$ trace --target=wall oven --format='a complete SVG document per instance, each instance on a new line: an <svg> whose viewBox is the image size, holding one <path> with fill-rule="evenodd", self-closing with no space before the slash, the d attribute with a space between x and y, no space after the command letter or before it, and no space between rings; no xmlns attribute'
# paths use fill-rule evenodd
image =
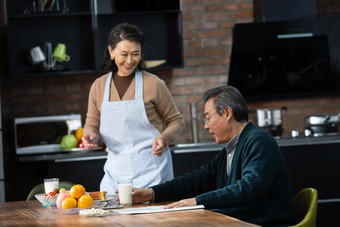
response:
<svg viewBox="0 0 340 227"><path fill-rule="evenodd" d="M15 143L16 153L18 155L41 154L57 152L61 152L60 144L61 140L64 135L71 134L75 130L82 127L81 118L81 114L72 114L70 115L44 116L36 117L15 118L14 121Z"/></svg>

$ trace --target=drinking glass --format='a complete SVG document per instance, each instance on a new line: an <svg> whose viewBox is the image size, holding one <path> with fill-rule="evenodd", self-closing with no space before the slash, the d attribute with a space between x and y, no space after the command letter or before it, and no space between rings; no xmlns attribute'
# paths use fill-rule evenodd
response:
<svg viewBox="0 0 340 227"><path fill-rule="evenodd" d="M50 178L48 179L44 179L44 183L45 193L48 194L49 192L53 192L55 188L56 189L59 189L59 178Z"/></svg>
<svg viewBox="0 0 340 227"><path fill-rule="evenodd" d="M131 196L132 188L132 180L122 180L118 181L118 188L119 198L120 204L129 205L133 204L132 203L132 194Z"/></svg>

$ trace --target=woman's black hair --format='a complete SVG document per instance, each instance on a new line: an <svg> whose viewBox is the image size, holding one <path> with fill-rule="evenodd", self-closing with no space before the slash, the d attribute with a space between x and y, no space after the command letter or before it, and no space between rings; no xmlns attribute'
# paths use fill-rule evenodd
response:
<svg viewBox="0 0 340 227"><path fill-rule="evenodd" d="M122 23L117 25L110 31L108 38L108 42L107 46L110 46L113 50L116 46L118 42L124 40L134 41L140 43L142 49L145 43L145 38L144 34L137 26L127 23ZM107 47L105 53L104 57L103 68L109 70L113 72L117 72L118 68L114 60L111 59L110 53L109 52ZM141 59L137 67L140 70L145 69L146 66L143 57L143 51L142 54Z"/></svg>

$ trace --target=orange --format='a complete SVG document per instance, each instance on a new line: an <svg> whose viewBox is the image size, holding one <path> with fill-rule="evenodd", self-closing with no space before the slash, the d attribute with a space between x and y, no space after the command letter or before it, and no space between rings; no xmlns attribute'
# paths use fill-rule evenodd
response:
<svg viewBox="0 0 340 227"><path fill-rule="evenodd" d="M71 197L69 197L65 198L62 202L62 209L69 209L76 208L77 206L77 200Z"/></svg>
<svg viewBox="0 0 340 227"><path fill-rule="evenodd" d="M80 128L76 130L75 135L76 139L79 141L82 139L83 135L83 128Z"/></svg>
<svg viewBox="0 0 340 227"><path fill-rule="evenodd" d="M84 195L86 191L85 192L85 188L81 185L79 184L75 184L77 185L72 186L70 190L70 196L74 198L74 199L78 199L83 195Z"/></svg>
<svg viewBox="0 0 340 227"><path fill-rule="evenodd" d="M78 203L78 207L81 208L85 208L89 207L93 205L93 198L89 195L85 195L87 194L83 195L79 198Z"/></svg>

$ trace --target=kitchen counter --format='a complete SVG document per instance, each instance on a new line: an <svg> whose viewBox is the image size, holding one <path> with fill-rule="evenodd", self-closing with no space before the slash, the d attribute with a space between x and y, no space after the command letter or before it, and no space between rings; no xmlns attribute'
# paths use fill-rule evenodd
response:
<svg viewBox="0 0 340 227"><path fill-rule="evenodd" d="M43 154L25 155L21 155L17 156L18 161L21 162L27 162L46 161L50 161L54 160L56 162L63 162L89 160L106 159L107 155L107 152L103 150L86 150L82 151L63 152L55 153Z"/></svg>
<svg viewBox="0 0 340 227"><path fill-rule="evenodd" d="M340 143L340 135L332 135L328 136L318 136L316 137L312 136L308 136L288 137L276 138L276 142L277 141L279 146L281 147L294 146L299 146L314 145L329 144L333 144Z"/></svg>
<svg viewBox="0 0 340 227"><path fill-rule="evenodd" d="M340 143L340 135L331 135L329 136L320 136L316 137L312 136L306 137L307 136L289 137L277 137L275 138L280 148L282 147L299 146L317 145L328 144L335 144ZM176 154L184 153L201 152L209 152L209 151L213 152L220 151L226 144L217 144L214 142L207 142L205 143L201 143L179 144L170 146L171 151Z"/></svg>
<svg viewBox="0 0 340 227"><path fill-rule="evenodd" d="M82 151L63 152L46 154L22 155L17 156L18 162L46 161L65 162L88 160L106 159L107 155L107 152L103 150L86 150ZM330 136L308 137L304 136L292 137L279 137L275 138L279 146L280 147L305 146L313 145L332 144L340 144L340 135L332 135ZM195 143L181 144L171 145L170 149L173 154L193 153L202 152L217 152L223 149L226 144L217 144L214 142L203 142L201 143Z"/></svg>

